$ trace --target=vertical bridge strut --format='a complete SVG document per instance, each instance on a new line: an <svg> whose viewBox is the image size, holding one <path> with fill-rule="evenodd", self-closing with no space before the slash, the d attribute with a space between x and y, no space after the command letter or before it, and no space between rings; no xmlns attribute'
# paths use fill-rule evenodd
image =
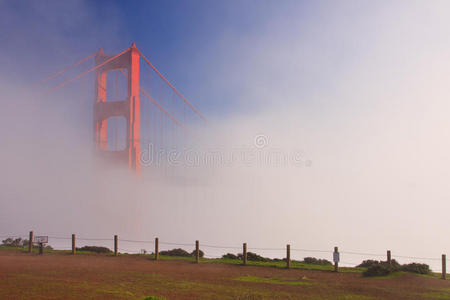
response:
<svg viewBox="0 0 450 300"><path fill-rule="evenodd" d="M95 98L94 109L94 140L97 151L102 152L106 155L112 156L119 161L128 162L129 167L139 173L140 171L140 114L139 83L139 54L134 43L132 47L123 54L103 65L104 61L111 59L100 49L95 59L96 66L102 66L96 70ZM117 70L128 69L128 94L126 99L121 101L106 102L106 84L108 71ZM126 122L126 146L124 151L107 151L107 119L116 116L120 116L125 118Z"/></svg>

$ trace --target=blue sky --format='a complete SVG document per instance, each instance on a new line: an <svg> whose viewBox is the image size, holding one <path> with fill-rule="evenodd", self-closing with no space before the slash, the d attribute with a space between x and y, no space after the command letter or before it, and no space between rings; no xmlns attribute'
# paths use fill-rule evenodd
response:
<svg viewBox="0 0 450 300"><path fill-rule="evenodd" d="M117 53L130 46L132 40L152 62L199 110L212 117L225 117L250 114L275 106L301 102L308 104L314 96L326 89L333 89L337 79L351 71L355 64L366 59L376 40L376 30L379 21L378 12L387 6L385 1L375 5L368 1L343 1L338 3L323 1L245 1L30 1L0 1L0 60L5 74L25 82L32 82L84 57L101 47L109 54Z"/></svg>
<svg viewBox="0 0 450 300"><path fill-rule="evenodd" d="M158 67L164 73L202 110L218 114L229 114L238 109L247 109L244 104L238 101L239 88L230 84L228 89L226 81L219 88L210 84L212 77L222 77L222 65L227 63L224 54L227 50L221 43L225 36L230 38L228 47L232 49L244 39L258 35L263 35L270 23L269 19L277 19L292 8L297 9L296 19L308 15L302 10L309 6L300 2L285 1L281 3L273 1L159 1L128 2L116 1L124 26L124 36L136 42ZM238 68L235 74L240 74Z"/></svg>
<svg viewBox="0 0 450 300"><path fill-rule="evenodd" d="M249 108L238 99L239 89L243 88L244 82L238 84L225 82L232 74L224 73L224 65L236 63L226 59L246 60L245 53L226 56L229 49L234 52L245 39L261 36L270 29L273 21L286 16L288 26L312 14L311 4L298 1L247 1L64 1L41 1L37 2L19 1L4 1L0 3L0 38L2 42L0 48L2 64L20 79L33 81L91 53L101 46L108 53L116 53L129 46L131 42L135 41L144 54L201 110L215 114L229 114L236 110ZM210 82L214 78L221 78L222 84L216 86ZM239 75L242 70L236 69L234 75ZM16 61L22 61L18 69Z"/></svg>

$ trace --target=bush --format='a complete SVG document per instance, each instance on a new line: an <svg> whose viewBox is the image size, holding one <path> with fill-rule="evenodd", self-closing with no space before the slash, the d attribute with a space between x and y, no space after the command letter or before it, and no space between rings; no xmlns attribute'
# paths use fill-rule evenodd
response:
<svg viewBox="0 0 450 300"><path fill-rule="evenodd" d="M272 260L270 258L266 258L259 255L255 253L251 252L247 252L247 260L250 261L268 262ZM243 254L241 253L240 252L237 256L238 259L242 260L243 258Z"/></svg>
<svg viewBox="0 0 450 300"><path fill-rule="evenodd" d="M98 253L109 253L113 252L108 248L107 247L95 246L83 246L85 247L77 248L75 249L78 251L86 251Z"/></svg>
<svg viewBox="0 0 450 300"><path fill-rule="evenodd" d="M28 247L29 241L30 240L19 238L14 239L12 238L8 238L2 241L2 246L15 247L19 247L23 248ZM52 246L48 245L46 245L45 244L44 249L50 250L53 250Z"/></svg>
<svg viewBox="0 0 450 300"><path fill-rule="evenodd" d="M376 263L370 266L367 270L363 272L363 276L369 277L378 276L385 276L399 270L384 262L380 262L382 263Z"/></svg>
<svg viewBox="0 0 450 300"><path fill-rule="evenodd" d="M401 265L394 259L392 259L391 262L392 267L394 267L396 269L400 269Z"/></svg>
<svg viewBox="0 0 450 300"><path fill-rule="evenodd" d="M381 264L385 263L386 264L388 263L386 262L375 260L374 260L368 259L370 260L365 260L360 264L355 267L361 267L368 268L374 265ZM391 261L391 265L394 269L398 269L402 266L394 259L392 259Z"/></svg>
<svg viewBox="0 0 450 300"><path fill-rule="evenodd" d="M415 263L409 263L411 264L406 264L401 266L400 270L402 271L414 273L423 274L429 274L431 271L428 265L427 264Z"/></svg>
<svg viewBox="0 0 450 300"><path fill-rule="evenodd" d="M228 253L224 255L221 257L224 259L238 259L238 256L234 254L230 253Z"/></svg>
<svg viewBox="0 0 450 300"><path fill-rule="evenodd" d="M168 250L164 251L160 251L160 255L171 256L188 257L189 257L192 255L183 249L179 248L176 249Z"/></svg>
<svg viewBox="0 0 450 300"><path fill-rule="evenodd" d="M204 253L203 251L199 249L199 257L202 258L204 257ZM196 255L196 251L194 250L191 252L191 256L195 257Z"/></svg>
<svg viewBox="0 0 450 300"><path fill-rule="evenodd" d="M303 261L303 262L307 264L320 265L331 265L333 264L329 261L325 259L319 259L312 257L305 257Z"/></svg>
<svg viewBox="0 0 450 300"><path fill-rule="evenodd" d="M361 267L368 268L374 265L376 265L380 263L380 261L374 260L368 259L370 260L366 260L362 261L363 262L355 267Z"/></svg>
<svg viewBox="0 0 450 300"><path fill-rule="evenodd" d="M247 252L247 259L248 261L252 261L267 262L272 261L272 259L263 257L255 253L251 252ZM231 253L228 253L222 256L223 259L236 259L243 260L243 255L244 254L240 253L236 255Z"/></svg>
<svg viewBox="0 0 450 300"><path fill-rule="evenodd" d="M271 259L270 258L266 258L259 255L255 253L251 252L247 252L247 260L250 261L259 261L264 262L271 261Z"/></svg>
<svg viewBox="0 0 450 300"><path fill-rule="evenodd" d="M394 272L401 271L422 274L429 274L431 271L427 264L413 263L401 265L396 261L392 260L390 266L387 262L383 262L367 260L362 262L359 266L364 266L369 265L368 269L362 274L365 276L384 276Z"/></svg>
<svg viewBox="0 0 450 300"><path fill-rule="evenodd" d="M26 247L28 244L28 240L26 239L18 238L14 239L10 237L2 241L2 245L4 246L15 247Z"/></svg>
<svg viewBox="0 0 450 300"><path fill-rule="evenodd" d="M287 261L286 258L281 259L279 258L273 258L272 261L274 262L278 262ZM294 260L291 260L291 262L294 262Z"/></svg>

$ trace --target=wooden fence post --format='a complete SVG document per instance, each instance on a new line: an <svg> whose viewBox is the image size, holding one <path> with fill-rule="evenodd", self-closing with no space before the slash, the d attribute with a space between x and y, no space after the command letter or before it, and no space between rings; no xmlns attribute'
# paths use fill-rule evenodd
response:
<svg viewBox="0 0 450 300"><path fill-rule="evenodd" d="M32 253L33 243L33 231L30 231L29 234L29 239L28 252L31 253Z"/></svg>
<svg viewBox="0 0 450 300"><path fill-rule="evenodd" d="M387 250L387 263L390 265L392 265L391 255L391 251L389 250Z"/></svg>
<svg viewBox="0 0 450 300"><path fill-rule="evenodd" d="M200 251L199 246L199 242L197 239L195 243L196 245L196 253L195 251L196 258L196 262L198 265L200 256L199 249Z"/></svg>
<svg viewBox="0 0 450 300"><path fill-rule="evenodd" d="M156 236L155 241L155 260L157 261L159 258L159 240Z"/></svg>
<svg viewBox="0 0 450 300"><path fill-rule="evenodd" d="M339 256L338 247L334 247L334 258L333 256L334 264L334 272L338 272L338 260L340 259L335 259L335 257L339 258Z"/></svg>
<svg viewBox="0 0 450 300"><path fill-rule="evenodd" d="M287 268L289 269L291 265L290 250L290 245L288 244L286 249L287 251L286 256L287 264Z"/></svg>
<svg viewBox="0 0 450 300"><path fill-rule="evenodd" d="M446 280L446 255L444 254L442 254L442 279Z"/></svg>
<svg viewBox="0 0 450 300"><path fill-rule="evenodd" d="M116 235L114 235L114 255L117 256L118 256L118 236Z"/></svg>
<svg viewBox="0 0 450 300"><path fill-rule="evenodd" d="M75 234L72 234L72 255L75 255L76 253L76 238Z"/></svg>
<svg viewBox="0 0 450 300"><path fill-rule="evenodd" d="M246 265L247 263L247 243L243 243L243 265Z"/></svg>

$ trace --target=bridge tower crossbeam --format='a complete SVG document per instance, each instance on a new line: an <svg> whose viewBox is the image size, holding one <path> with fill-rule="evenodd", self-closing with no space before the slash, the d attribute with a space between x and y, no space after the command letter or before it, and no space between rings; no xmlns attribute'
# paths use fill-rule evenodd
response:
<svg viewBox="0 0 450 300"><path fill-rule="evenodd" d="M121 55L105 64L104 63L112 58L108 56L100 49L95 57L95 66L103 65L96 70L95 81L95 97L93 119L94 117L94 141L96 150L102 155L121 162L128 163L129 167L139 173L140 171L140 102L139 93L140 89L139 82L139 61L140 55L134 43L129 49ZM128 70L128 93L126 99L119 101L107 101L106 87L107 83L107 75L109 71L120 70ZM108 118L115 117L124 117L126 121L126 144L124 150L112 151L108 150L107 143L108 137L107 126Z"/></svg>

